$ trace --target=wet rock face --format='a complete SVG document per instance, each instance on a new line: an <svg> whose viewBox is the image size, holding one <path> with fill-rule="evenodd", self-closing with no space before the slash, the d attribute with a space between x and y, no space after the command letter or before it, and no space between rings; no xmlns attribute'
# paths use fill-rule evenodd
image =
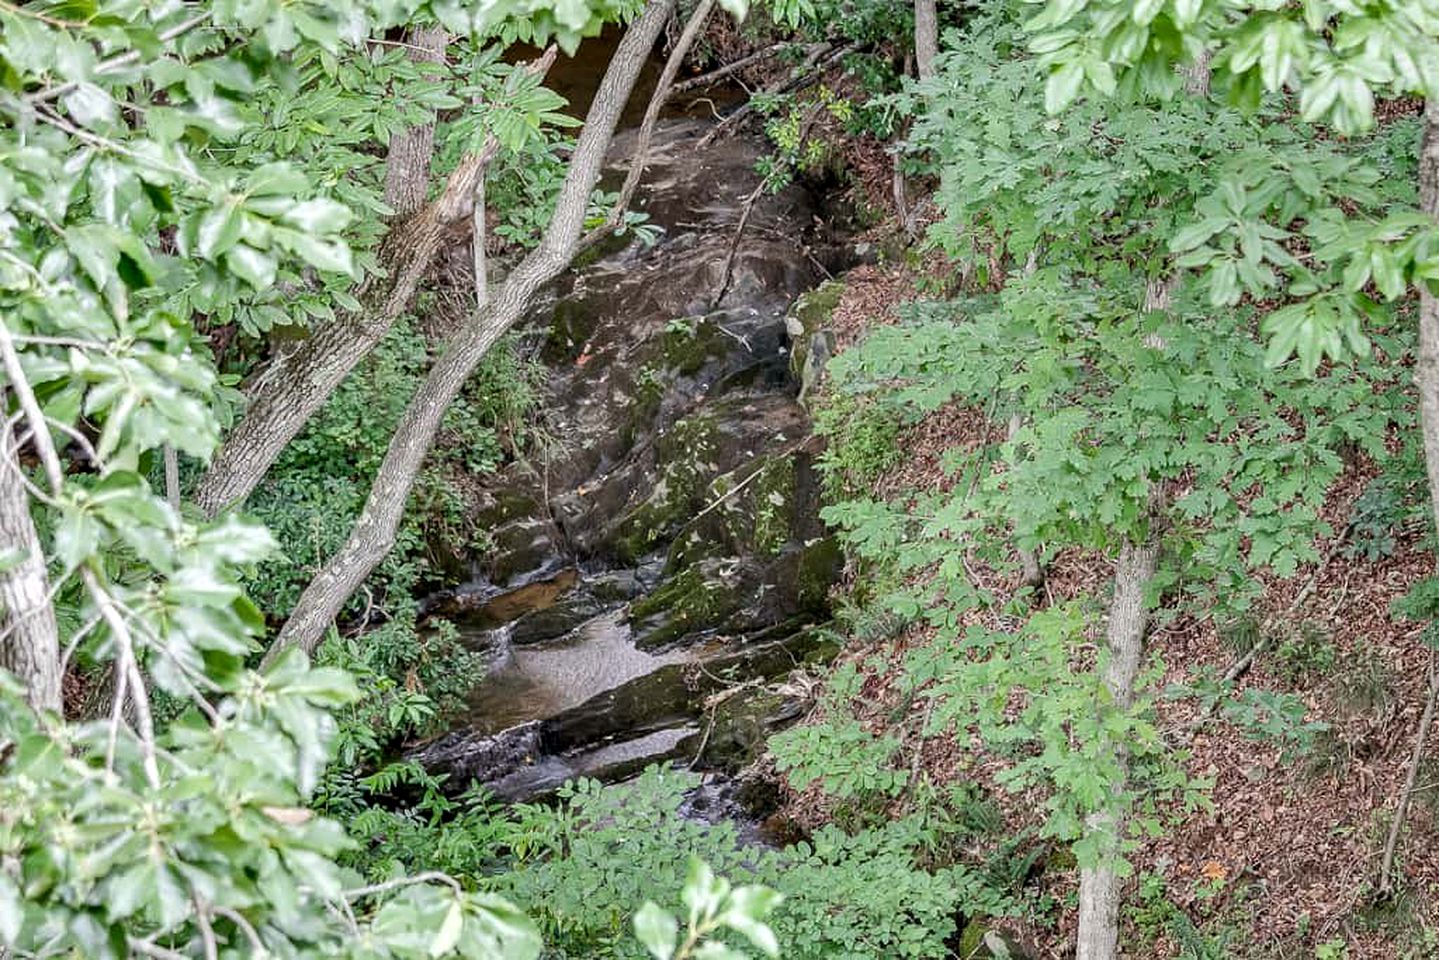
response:
<svg viewBox="0 0 1439 960"><path fill-rule="evenodd" d="M815 200L797 186L758 200L737 243L734 236L744 198L755 188L761 145L742 139L723 140L699 153L694 149L707 124L670 120L657 130L638 204L666 232L654 248L623 242L570 273L533 313L525 335L551 371L544 392L548 431L559 439L540 462L513 466L489 485L479 506L496 548L474 562L475 582L450 592L429 609L456 618L496 652L497 674L477 693L476 708L497 718L502 729L480 718L415 754L429 766L484 773L482 779L511 797L534 796L577 774L610 776L646 760L698 750L694 737L658 735L692 727L705 712L703 698L717 691L695 678L694 657L735 685L785 672L813 645L804 626L827 619L827 591L837 572L837 555L820 521L809 420L801 404L791 348L815 331L792 332L791 305L844 259L843 247L821 233ZM614 678L575 657L600 623L624 626L624 647L592 648L627 664L638 654L640 675ZM783 717L793 704L754 693L733 710L747 732L713 737L714 745L756 742L770 717ZM546 671L567 672L566 697L534 711L514 707L554 691ZM617 139L614 156L626 157L633 134ZM559 590L557 572L583 571ZM519 724L538 724L538 735L518 737ZM716 302L732 250L733 263L722 300ZM471 746L481 760L462 760Z"/></svg>

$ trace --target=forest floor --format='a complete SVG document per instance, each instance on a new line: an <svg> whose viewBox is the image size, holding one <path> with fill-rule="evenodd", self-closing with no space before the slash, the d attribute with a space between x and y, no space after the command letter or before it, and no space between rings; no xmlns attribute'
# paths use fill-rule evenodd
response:
<svg viewBox="0 0 1439 960"><path fill-rule="evenodd" d="M1322 514L1337 536L1315 546L1322 561L1300 569L1292 579L1263 578L1263 596L1247 623L1222 625L1191 606L1171 618L1159 617L1148 646L1164 667L1158 686L1189 683L1205 674L1222 675L1257 641L1264 644L1236 686L1298 694L1308 709L1305 721L1328 725L1303 752L1252 738L1218 717L1194 727L1201 709L1193 697L1158 701L1161 728L1177 742L1189 740L1188 772L1211 781L1208 812L1172 811L1165 834L1144 844L1131 858L1136 872L1126 892L1125 942L1134 957L1338 958L1368 960L1439 955L1428 934L1439 882L1439 758L1423 765L1399 846L1400 893L1381 905L1374 897L1385 838L1403 787L1428 685L1433 656L1420 638L1424 626L1401 619L1391 606L1432 569L1434 555L1423 523L1409 523L1362 544L1347 538L1356 500L1378 472L1374 463L1357 455L1331 491ZM844 658L865 664L868 677L857 712L877 732L885 726L907 738L901 756L937 784L990 782L1003 764L955 735L918 738L923 698L895 723L899 666L905 652L928 638L913 628L899 637L848 650ZM979 411L951 406L906 429L897 446L908 456L881 479L875 494L888 498L954 483L940 463L944 451L994 442L998 428ZM841 352L878 324L895 322L898 305L918 298L923 267L865 266L851 272L831 325ZM1113 575L1109 559L1073 550L1056 557L1047 569L1046 603L1084 596L1103 599ZM1072 956L1074 910L1065 909L1061 920L1020 925L1011 931L1040 957ZM1040 798L995 791L1011 834L1039 824ZM809 826L826 817L828 803L812 791L791 796L786 813ZM1049 870L1038 879L1041 892L1073 905L1077 871ZM1021 586L1013 574L1007 580L975 563L973 571L1002 595Z"/></svg>

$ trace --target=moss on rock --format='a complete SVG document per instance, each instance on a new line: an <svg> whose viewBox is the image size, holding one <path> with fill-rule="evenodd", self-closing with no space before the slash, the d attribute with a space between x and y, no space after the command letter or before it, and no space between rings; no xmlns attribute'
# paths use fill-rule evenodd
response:
<svg viewBox="0 0 1439 960"><path fill-rule="evenodd" d="M744 604L743 579L716 562L705 562L689 567L667 581L655 591L631 606L630 621L636 625L636 645L643 649L665 645L690 634L714 628Z"/></svg>
<svg viewBox="0 0 1439 960"><path fill-rule="evenodd" d="M846 284L843 280L835 279L826 282L796 299L785 318L786 329L791 341L790 369L796 378L803 380L813 335L826 333L831 325L832 317L846 289Z"/></svg>

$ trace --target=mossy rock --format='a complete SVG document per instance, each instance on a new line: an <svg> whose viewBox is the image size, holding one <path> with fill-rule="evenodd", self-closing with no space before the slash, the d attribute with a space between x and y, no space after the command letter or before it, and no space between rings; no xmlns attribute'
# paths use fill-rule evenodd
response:
<svg viewBox="0 0 1439 960"><path fill-rule="evenodd" d="M813 337L817 334L826 335L832 324L833 315L846 289L846 282L835 278L798 297L785 317L786 330L790 338L790 368L796 379L803 380Z"/></svg>
<svg viewBox="0 0 1439 960"><path fill-rule="evenodd" d="M599 314L593 305L580 298L561 298L555 304L546 339L541 351L541 360L552 365L562 365L572 363L579 357L584 345L597 327L600 319Z"/></svg>
<svg viewBox="0 0 1439 960"><path fill-rule="evenodd" d="M799 717L804 708L798 700L773 691L764 686L755 685L741 688L715 702L704 721L708 733L701 759L707 765L736 770L746 765L763 751L770 736Z"/></svg>
<svg viewBox="0 0 1439 960"><path fill-rule="evenodd" d="M716 628L744 605L749 578L739 561L707 561L689 567L668 580L648 596L634 603L630 611L630 620L635 626L636 645L642 649L659 647L693 634Z"/></svg>
<svg viewBox="0 0 1439 960"><path fill-rule="evenodd" d="M680 528L686 519L698 509L709 478L716 468L713 459L716 447L714 423L708 417L697 416L677 421L670 430L655 442L659 476L649 497L625 519L616 531L613 551L622 562L633 563L646 555Z"/></svg>
<svg viewBox="0 0 1439 960"><path fill-rule="evenodd" d="M965 927L961 935L957 955L964 958L976 958L976 960L1029 960L1031 955L1012 938L1000 931L994 930L982 920L976 919L970 921Z"/></svg>
<svg viewBox="0 0 1439 960"><path fill-rule="evenodd" d="M666 367L684 376L691 376L699 372L712 360L721 359L731 352L732 348L715 317L696 316L676 320L667 325L662 340L664 362Z"/></svg>
<svg viewBox="0 0 1439 960"><path fill-rule="evenodd" d="M708 512L684 525L671 544L666 570L673 573L704 559L745 554L760 557L777 557L796 535L796 469L792 456L782 455L749 462L710 481L704 498Z"/></svg>
<svg viewBox="0 0 1439 960"><path fill-rule="evenodd" d="M802 549L796 565L795 594L799 608L806 611L827 611L830 607L830 590L839 579L844 563L843 550L835 537L826 537L807 544Z"/></svg>

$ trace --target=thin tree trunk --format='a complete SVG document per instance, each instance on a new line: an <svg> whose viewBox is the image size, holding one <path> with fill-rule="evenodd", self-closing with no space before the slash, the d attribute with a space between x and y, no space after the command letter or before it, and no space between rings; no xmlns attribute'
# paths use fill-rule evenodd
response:
<svg viewBox="0 0 1439 960"><path fill-rule="evenodd" d="M166 499L171 508L179 511L181 504L181 497L178 452L172 444L165 444L162 449L163 470Z"/></svg>
<svg viewBox="0 0 1439 960"><path fill-rule="evenodd" d="M29 512L29 500L9 436L0 466L0 550L17 552L0 563L0 667L16 675L26 686L28 700L35 709L62 712L61 671L57 625L50 597L43 550Z"/></svg>
<svg viewBox="0 0 1439 960"><path fill-rule="evenodd" d="M934 77L934 62L938 55L938 21L936 0L915 0L914 8L915 28L915 51L917 71L920 81L926 81Z"/></svg>
<svg viewBox="0 0 1439 960"><path fill-rule="evenodd" d="M491 136L480 154L466 156L449 178L440 196L391 230L382 245L381 261L387 264L387 276L367 282L359 293L363 308L356 314L343 314L313 331L302 343L250 386L245 415L227 438L196 489L194 499L201 511L210 518L248 497L284 449L351 371L382 339L410 305L416 291L432 265L447 227L471 216L477 184L498 151L498 142ZM557 52L552 46L528 68L543 75L553 63Z"/></svg>
<svg viewBox="0 0 1439 960"><path fill-rule="evenodd" d="M568 266L577 249L591 191L598 180L617 122L642 67L670 15L676 0L650 0L641 16L627 30L606 71L579 138L554 213L540 246L527 256L471 321L455 333L410 402L395 432L361 514L344 546L308 585L265 660L271 661L282 649L297 645L312 652L349 597L391 548L411 490L445 412L485 353L523 314L534 294Z"/></svg>
<svg viewBox="0 0 1439 960"><path fill-rule="evenodd" d="M1404 786L1401 790L1384 848L1381 862L1378 894L1381 899L1391 898L1395 892L1394 867L1400 839L1410 803L1413 796L1439 699L1439 676L1436 672L1434 655L1431 650L1428 672L1428 691L1422 716L1416 733Z"/></svg>
<svg viewBox="0 0 1439 960"><path fill-rule="evenodd" d="M1141 544L1126 540L1120 552L1106 634L1108 654L1104 680L1115 709L1128 710L1134 703L1135 683L1142 659L1148 616L1144 595L1157 570L1159 543L1151 525L1151 533ZM1079 923L1076 960L1113 960L1117 955L1121 882L1116 866L1126 822L1123 800L1125 785L1123 777L1113 788L1111 805L1086 817L1085 831L1099 840L1100 860L1093 866L1081 869L1079 897ZM1125 764L1122 746L1115 744L1122 768Z"/></svg>
<svg viewBox="0 0 1439 960"><path fill-rule="evenodd" d="M1415 381L1418 390L1423 449L1431 497L1431 509L1439 526L1439 299L1426 282L1420 282L1420 325L1419 350L1415 373ZM1424 128L1419 167L1419 186L1421 210L1439 220L1439 103L1430 99L1426 104Z"/></svg>
<svg viewBox="0 0 1439 960"><path fill-rule="evenodd" d="M1433 515L1439 528L1439 300L1427 281L1420 281L1420 325L1419 350L1415 373L1415 381L1419 397L1421 434ZM1432 659L1429 695L1417 735L1407 783L1401 796L1385 849L1381 871L1380 891L1383 896L1392 893L1393 860L1408 801L1425 747L1434 714L1436 687ZM1420 207L1429 216L1439 220L1439 102L1431 99L1426 102L1418 171Z"/></svg>
<svg viewBox="0 0 1439 960"><path fill-rule="evenodd" d="M412 216L423 208L429 187L431 165L434 153L435 120L432 116L426 123L409 128L391 137L387 153L384 198L398 219ZM438 25L414 27L407 34L410 59L418 63L444 64L449 39L446 30Z"/></svg>
<svg viewBox="0 0 1439 960"><path fill-rule="evenodd" d="M677 73L714 6L714 0L700 0L670 52L647 107L639 129L627 172L617 199L605 221L581 238L579 248L584 250L618 228L641 180L647 164L649 149L660 112L671 95Z"/></svg>
<svg viewBox="0 0 1439 960"><path fill-rule="evenodd" d="M1157 529L1162 499L1151 490L1148 534L1141 544L1127 538L1121 548L1106 633L1108 660L1103 678L1115 708L1127 711L1134 705L1135 683L1143 656L1148 614L1143 597L1156 572L1159 552ZM1113 787L1110 806L1087 816L1084 830L1099 840L1099 862L1081 870L1079 897L1079 921L1076 960L1113 960L1117 955L1122 883L1116 868L1126 823L1124 804L1128 760L1122 743L1110 744L1122 773ZM1147 282L1143 304L1146 311L1163 311L1171 307L1178 277L1172 276ZM1164 340L1154 335L1146 341L1151 348L1164 350Z"/></svg>
<svg viewBox="0 0 1439 960"><path fill-rule="evenodd" d="M1027 548L1016 545L1015 550L1020 561L1024 585L1037 589L1043 585L1045 578L1045 572L1035 551ZM1023 416L1017 412L1011 415L1007 428L1007 439L1012 441L1023 426Z"/></svg>

